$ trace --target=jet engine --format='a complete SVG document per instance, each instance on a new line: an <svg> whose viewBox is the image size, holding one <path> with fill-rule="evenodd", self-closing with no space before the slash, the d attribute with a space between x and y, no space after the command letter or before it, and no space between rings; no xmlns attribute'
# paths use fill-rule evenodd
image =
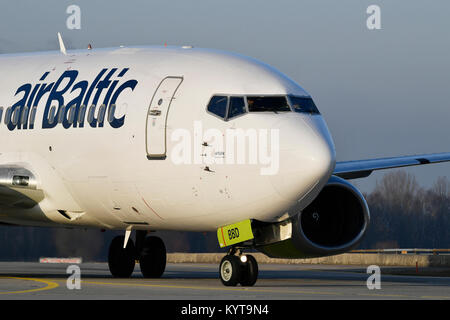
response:
<svg viewBox="0 0 450 320"><path fill-rule="evenodd" d="M370 217L367 203L360 191L347 181L333 175L316 198L303 210L298 214L283 222L271 223L254 222L253 226L255 237L256 248L270 257L277 258L307 258L333 255L349 251L358 245L366 231L369 223Z"/></svg>

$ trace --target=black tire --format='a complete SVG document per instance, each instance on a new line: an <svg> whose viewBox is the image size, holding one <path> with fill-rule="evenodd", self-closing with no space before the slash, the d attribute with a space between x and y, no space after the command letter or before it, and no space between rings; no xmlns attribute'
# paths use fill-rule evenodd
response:
<svg viewBox="0 0 450 320"><path fill-rule="evenodd" d="M124 236L116 236L112 241L109 248L108 261L109 269L113 277L122 278L129 278L134 271L135 263L135 249L133 241L129 238L126 249L123 248L124 240Z"/></svg>
<svg viewBox="0 0 450 320"><path fill-rule="evenodd" d="M226 255L222 260L219 267L219 274L221 282L226 286L236 286L239 282L241 277L242 271L242 267L241 262L237 256L231 255Z"/></svg>
<svg viewBox="0 0 450 320"><path fill-rule="evenodd" d="M165 271L166 263L166 249L164 243L160 238L154 236L145 238L143 249L141 253L140 260L140 266L142 275L146 278L160 278Z"/></svg>
<svg viewBox="0 0 450 320"><path fill-rule="evenodd" d="M247 259L246 263L242 263L243 265L243 270L240 283L243 286L252 286L256 283L258 276L258 265L256 259L251 255L246 255Z"/></svg>

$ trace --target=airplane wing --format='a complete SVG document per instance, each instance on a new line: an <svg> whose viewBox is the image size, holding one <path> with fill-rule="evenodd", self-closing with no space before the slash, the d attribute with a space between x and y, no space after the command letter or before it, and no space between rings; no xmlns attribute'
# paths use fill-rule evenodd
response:
<svg viewBox="0 0 450 320"><path fill-rule="evenodd" d="M352 179L368 177L373 171L378 170L402 167L413 166L450 161L450 152L448 153L440 153L420 155L385 158L362 160L351 161L337 162L333 175L335 175L348 180Z"/></svg>

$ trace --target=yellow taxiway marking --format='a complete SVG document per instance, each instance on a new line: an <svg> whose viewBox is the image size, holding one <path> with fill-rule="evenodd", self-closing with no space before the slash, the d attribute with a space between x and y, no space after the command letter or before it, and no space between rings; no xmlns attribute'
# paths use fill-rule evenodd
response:
<svg viewBox="0 0 450 320"><path fill-rule="evenodd" d="M0 277L0 279L13 279L18 280L33 281L42 283L46 284L46 286L41 288L32 289L16 291L12 291L0 292L0 296L2 294L15 294L26 293L35 292L54 289L59 286L59 284L55 282L41 279L31 278L11 277Z"/></svg>
<svg viewBox="0 0 450 320"><path fill-rule="evenodd" d="M286 291L263 289L259 289L244 287L232 287L234 288L226 287L212 287L190 286L169 285L157 284L129 283L99 282L89 281L82 280L82 284L106 285L117 286L128 286L151 287L157 288L178 289L205 290L222 291L234 291L257 292L284 293L308 294L329 295L340 295L339 293L329 292L301 291L297 290L290 290Z"/></svg>
<svg viewBox="0 0 450 320"><path fill-rule="evenodd" d="M82 284L100 285L121 286L146 287L176 289L204 290L223 291L259 292L274 293L306 294L317 295L328 295L341 296L343 293L324 291L294 290L276 290L245 287L211 287L193 286L171 285L144 283L116 282L112 282L90 281L82 280ZM46 284L47 286L40 288L16 291L0 292L0 294L15 294L35 292L49 290L59 287L58 281L64 281L60 279L51 279L52 281L42 279L34 278L10 277L0 277L0 279L12 279L38 282ZM380 297L413 298L418 298L413 296L399 294L367 293L354 293L359 296L373 297L377 296ZM450 299L448 296L421 296L420 299Z"/></svg>
<svg viewBox="0 0 450 320"><path fill-rule="evenodd" d="M327 295L342 296L342 293L325 291L292 290L279 290L263 289L244 287L212 287L190 286L168 285L159 284L137 283L118 282L116 283L112 282L86 281L81 282L85 284L100 285L123 286L150 287L156 288L179 289L202 290L232 291L255 292L278 293L303 294L320 295ZM418 298L415 296L397 294L369 293L365 294L361 293L354 293L358 296L396 298ZM420 299L450 299L450 297L436 296L421 296Z"/></svg>
<svg viewBox="0 0 450 320"><path fill-rule="evenodd" d="M422 296L419 298L428 299L436 299L440 300L445 299L450 299L450 297L448 296Z"/></svg>

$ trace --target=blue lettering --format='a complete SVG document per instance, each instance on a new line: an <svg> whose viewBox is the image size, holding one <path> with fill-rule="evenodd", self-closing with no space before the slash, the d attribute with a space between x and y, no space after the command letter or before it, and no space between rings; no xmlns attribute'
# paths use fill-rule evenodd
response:
<svg viewBox="0 0 450 320"><path fill-rule="evenodd" d="M67 70L54 82L50 83L24 84L17 89L15 96L22 94L21 98L4 112L4 121L10 131L17 129L34 129L35 122L40 103L47 94L42 120L42 129L48 129L56 127L60 122L65 129L71 128L84 127L86 121L92 128L103 127L106 120L113 128L123 127L126 115L116 118L116 103L124 90L129 89L133 92L138 82L137 80L129 80L120 84L121 78L128 72L129 68L124 68L117 74L118 68L103 68L96 76L93 82L84 80L76 82L79 72L75 70ZM65 94L77 95L65 105ZM51 71L47 71L40 77L39 82L45 81ZM104 102L100 105L101 98Z"/></svg>
<svg viewBox="0 0 450 320"><path fill-rule="evenodd" d="M18 88L18 89L15 94L15 96L22 92L24 93L23 97L20 100L10 107L10 111L7 115L7 119L6 120L8 123L7 127L11 131L15 129L17 126L20 130L20 124L21 115L23 110L26 105L27 100L32 87L32 85L30 84L25 84Z"/></svg>
<svg viewBox="0 0 450 320"><path fill-rule="evenodd" d="M63 108L64 104L64 99L63 94L71 87L75 80L79 72L75 70L69 70L64 72L54 85L52 91L51 91L45 107L43 119L42 124L43 129L53 128L57 125L57 121L52 121L49 117L49 113L51 105L53 101L58 101L58 107L57 105L58 110L56 115L56 119L58 119L60 115L59 114L60 112L64 112ZM62 81L68 77L69 81L63 89L58 91L59 86L60 86Z"/></svg>
<svg viewBox="0 0 450 320"><path fill-rule="evenodd" d="M110 79L112 76L117 70L117 68L113 68L102 81L98 82L96 94L95 95L92 104L93 105L97 106L98 101L103 90L108 88L111 83ZM103 110L104 112L105 107L101 108L104 105L102 105L99 110L97 118L94 117L92 121L89 123L91 127L97 127L97 124L99 127L103 127L104 117L105 113L101 111Z"/></svg>
<svg viewBox="0 0 450 320"><path fill-rule="evenodd" d="M124 125L125 115L118 119L114 117L115 106L113 109L112 107L114 104L114 107L119 96L125 89L129 88L133 91L136 86L138 82L137 80L129 80L120 86L114 94L112 98L111 103L109 106L109 111L110 115L107 119L111 120L110 123L111 127L115 128L119 128L123 126Z"/></svg>
<svg viewBox="0 0 450 320"><path fill-rule="evenodd" d="M75 105L74 116L74 121L71 123L72 122L67 119L67 115L66 113L64 117L63 124L64 128L67 129L71 127L73 125L76 129L78 123L80 128L85 126L84 125L84 116L80 118L80 114L83 98L86 92L88 86L88 82L86 81L81 81L77 83L76 83L71 91L71 93L79 89L80 91L79 95L68 103L67 105L70 109L71 108Z"/></svg>

